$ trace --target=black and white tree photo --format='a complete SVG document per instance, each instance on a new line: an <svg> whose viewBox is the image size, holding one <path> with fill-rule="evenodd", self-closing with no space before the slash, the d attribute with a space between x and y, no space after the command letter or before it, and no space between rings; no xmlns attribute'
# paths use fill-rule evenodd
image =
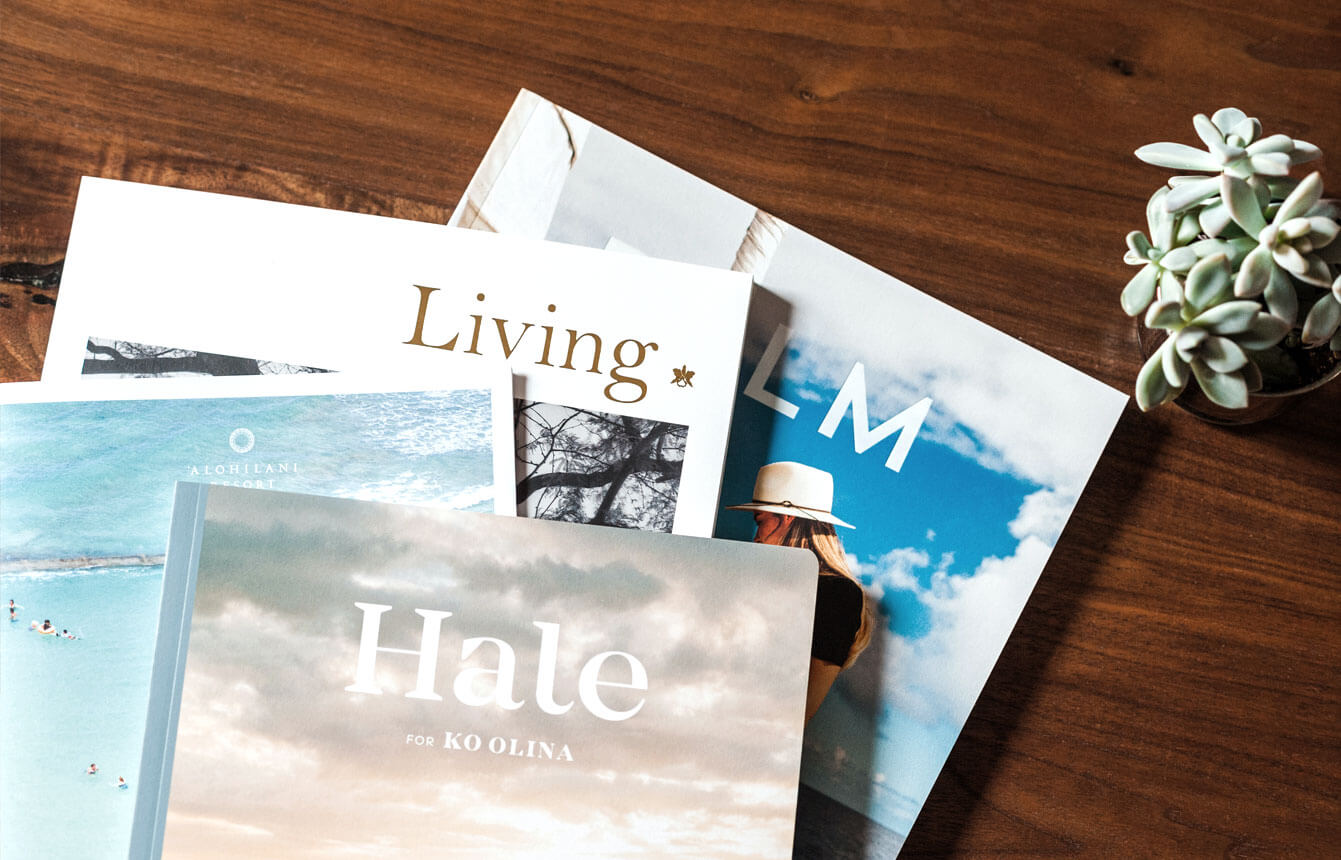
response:
<svg viewBox="0 0 1341 860"><path fill-rule="evenodd" d="M518 477L517 496L520 512L529 517L667 532L672 529L688 430L686 425L523 400L517 402Z"/></svg>

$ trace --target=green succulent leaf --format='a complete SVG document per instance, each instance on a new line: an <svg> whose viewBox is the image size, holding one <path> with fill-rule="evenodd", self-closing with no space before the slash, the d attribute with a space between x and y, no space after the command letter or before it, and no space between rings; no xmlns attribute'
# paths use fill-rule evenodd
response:
<svg viewBox="0 0 1341 860"><path fill-rule="evenodd" d="M1298 296L1290 276L1280 269L1273 266L1263 294L1267 307L1271 314L1292 326L1297 318L1298 308Z"/></svg>
<svg viewBox="0 0 1341 860"><path fill-rule="evenodd" d="M1223 335L1236 334L1248 331L1258 315L1275 318L1268 314L1260 314L1260 305L1254 300L1235 300L1216 305L1194 317L1188 324L1204 328L1212 333ZM1236 338L1243 346L1241 339Z"/></svg>
<svg viewBox="0 0 1341 860"><path fill-rule="evenodd" d="M1314 145L1305 141L1296 139L1292 141L1294 146L1290 154L1290 159L1292 164L1300 164L1315 160L1321 157L1322 153L1320 149Z"/></svg>
<svg viewBox="0 0 1341 860"><path fill-rule="evenodd" d="M1173 400L1179 392L1169 385L1162 368L1161 351L1157 350L1145 363L1138 374L1135 391L1137 405L1143 412Z"/></svg>
<svg viewBox="0 0 1341 860"><path fill-rule="evenodd" d="M1327 287L1331 277L1331 273L1327 263L1320 254L1311 254L1306 257L1308 264L1308 269L1303 275L1298 275L1299 279L1311 284L1322 287Z"/></svg>
<svg viewBox="0 0 1341 860"><path fill-rule="evenodd" d="M1174 169L1218 172L1221 166L1219 162L1211 153L1183 144L1168 142L1160 142L1143 146L1134 151L1135 156L1148 164Z"/></svg>
<svg viewBox="0 0 1341 860"><path fill-rule="evenodd" d="M1290 158L1287 154L1272 152L1259 155L1249 155L1249 162L1254 172L1269 176L1283 176L1288 174L1291 163Z"/></svg>
<svg viewBox="0 0 1341 860"><path fill-rule="evenodd" d="M1336 301L1341 303L1341 275L1338 275L1331 286L1331 291Z"/></svg>
<svg viewBox="0 0 1341 860"><path fill-rule="evenodd" d="M1287 134L1274 134L1246 145L1247 154L1256 155L1268 153L1290 153L1294 148L1294 142Z"/></svg>
<svg viewBox="0 0 1341 860"><path fill-rule="evenodd" d="M1318 202L1306 212L1308 217L1324 217L1334 221L1341 221L1341 201L1334 199L1324 199L1320 198Z"/></svg>
<svg viewBox="0 0 1341 860"><path fill-rule="evenodd" d="M1139 231L1132 231L1126 235L1126 243L1129 249L1132 253L1137 255L1142 262L1149 262L1149 253L1152 247L1149 241L1144 234Z"/></svg>
<svg viewBox="0 0 1341 860"><path fill-rule="evenodd" d="M1185 280L1185 291L1186 301L1196 310L1208 308L1229 295L1232 275L1227 256L1221 252L1198 260L1187 273Z"/></svg>
<svg viewBox="0 0 1341 860"><path fill-rule="evenodd" d="M1306 215L1319 200L1323 189L1321 174L1316 171L1304 178L1286 198L1282 203L1273 220L1275 224L1281 224L1293 218Z"/></svg>
<svg viewBox="0 0 1341 860"><path fill-rule="evenodd" d="M1250 252L1258 246L1253 239L1246 237L1239 237L1226 240L1228 247L1224 252L1228 257L1232 267L1238 267Z"/></svg>
<svg viewBox="0 0 1341 860"><path fill-rule="evenodd" d="M1197 328L1184 328L1170 338L1178 355L1186 361L1190 361L1197 349L1209 336L1205 330Z"/></svg>
<svg viewBox="0 0 1341 860"><path fill-rule="evenodd" d="M1160 273L1159 280L1159 290L1158 294L1161 300L1175 302L1181 305L1184 300L1184 291L1182 283L1177 274L1169 270L1165 270Z"/></svg>
<svg viewBox="0 0 1341 860"><path fill-rule="evenodd" d="M1279 235L1292 242L1303 237L1307 236L1310 231L1310 226L1309 219L1305 217L1298 217L1287 220L1279 225Z"/></svg>
<svg viewBox="0 0 1341 860"><path fill-rule="evenodd" d="M1181 357L1174 347L1173 339L1169 339L1164 342L1158 351L1161 358L1161 367L1166 380L1170 387L1180 390L1187 384L1189 373L1189 366Z"/></svg>
<svg viewBox="0 0 1341 860"><path fill-rule="evenodd" d="M1272 256L1276 264L1287 270L1297 278L1308 283L1324 287L1328 286L1331 280L1331 274L1327 264L1321 256L1314 254L1303 254L1296 248L1288 244L1278 244L1273 247Z"/></svg>
<svg viewBox="0 0 1341 860"><path fill-rule="evenodd" d="M1223 158L1229 155L1223 132L1215 126L1211 119L1204 114L1199 113L1193 116L1193 123L1196 133L1212 152Z"/></svg>
<svg viewBox="0 0 1341 860"><path fill-rule="evenodd" d="M1200 346L1197 357L1204 362L1213 370L1220 373L1228 373L1237 371L1248 363L1248 357L1238 345L1226 337L1214 336L1209 336Z"/></svg>
<svg viewBox="0 0 1341 860"><path fill-rule="evenodd" d="M1293 246L1287 243L1281 243L1272 245L1271 251L1272 256L1277 265L1298 276L1302 277L1309 270L1309 263L1303 254Z"/></svg>
<svg viewBox="0 0 1341 860"><path fill-rule="evenodd" d="M1180 302L1168 300L1162 300L1149 306L1146 312L1145 323L1148 328L1154 328L1170 330L1176 330L1183 325Z"/></svg>
<svg viewBox="0 0 1341 860"><path fill-rule="evenodd" d="M1245 329L1235 334L1234 340L1241 348L1253 350L1265 350L1278 344L1290 330L1292 324L1272 314L1258 312Z"/></svg>
<svg viewBox="0 0 1341 860"><path fill-rule="evenodd" d="M1319 345L1333 337L1341 323L1341 303L1335 300L1331 294L1326 294L1313 305L1305 319L1300 337L1307 346Z"/></svg>
<svg viewBox="0 0 1341 860"><path fill-rule="evenodd" d="M1242 375L1236 372L1218 373L1201 361L1193 360L1191 367L1198 384L1209 399L1223 407L1236 409L1246 407L1248 402L1246 383Z"/></svg>
<svg viewBox="0 0 1341 860"><path fill-rule="evenodd" d="M1160 267L1176 272L1186 272L1198 262L1199 258L1195 250L1188 246L1174 248L1165 254L1159 261Z"/></svg>
<svg viewBox="0 0 1341 860"><path fill-rule="evenodd" d="M1250 236L1256 237L1268 225L1262 214L1255 192L1244 180L1234 176L1224 175L1221 178L1221 195L1229 210L1231 218Z"/></svg>
<svg viewBox="0 0 1341 860"><path fill-rule="evenodd" d="M1263 177L1272 198L1282 200L1290 194L1298 185L1300 180L1289 176L1285 177Z"/></svg>
<svg viewBox="0 0 1341 860"><path fill-rule="evenodd" d="M1169 213L1176 213L1218 193L1219 189L1219 182L1217 177L1206 177L1182 183L1173 188L1164 200L1164 206Z"/></svg>
<svg viewBox="0 0 1341 860"><path fill-rule="evenodd" d="M1234 282L1234 295L1242 299L1258 295L1266 288L1270 280L1272 272L1276 269L1269 247L1259 245L1244 258Z"/></svg>
<svg viewBox="0 0 1341 860"><path fill-rule="evenodd" d="M1154 265L1146 265L1127 283L1122 292L1120 298L1121 305L1125 313L1130 316L1136 316L1145 310L1155 298L1158 270Z"/></svg>
<svg viewBox="0 0 1341 860"><path fill-rule="evenodd" d="M1259 175L1252 175L1245 180L1252 189L1256 195L1259 206L1264 212L1272 200L1272 196L1267 178Z"/></svg>
<svg viewBox="0 0 1341 860"><path fill-rule="evenodd" d="M1155 191L1147 202L1146 213L1148 227L1152 244L1161 249L1166 249L1172 246L1173 242L1174 229L1173 216L1168 212L1165 203L1170 188L1162 187Z"/></svg>
<svg viewBox="0 0 1341 860"><path fill-rule="evenodd" d="M1223 202L1218 201L1199 210L1197 218L1202 232L1211 237L1218 237L1232 221L1228 208Z"/></svg>
<svg viewBox="0 0 1341 860"><path fill-rule="evenodd" d="M1235 133L1245 140L1252 140L1252 129L1257 120L1247 117L1242 110L1231 107L1218 109L1212 116L1211 120L1215 127L1225 134Z"/></svg>
<svg viewBox="0 0 1341 860"><path fill-rule="evenodd" d="M1237 268L1248 254L1258 247L1258 243L1245 237L1240 237L1235 239L1213 238L1202 239L1192 243L1188 246L1200 257L1208 257L1220 252L1228 257L1231 268Z"/></svg>
<svg viewBox="0 0 1341 860"><path fill-rule="evenodd" d="M1336 238L1341 227L1337 222L1328 217L1317 215L1311 215L1306 219L1309 226L1308 239L1313 248L1320 248L1331 243Z"/></svg>
<svg viewBox="0 0 1341 860"><path fill-rule="evenodd" d="M1183 246L1195 241L1200 234L1200 225L1197 217L1189 212L1178 218L1173 243L1174 247Z"/></svg>

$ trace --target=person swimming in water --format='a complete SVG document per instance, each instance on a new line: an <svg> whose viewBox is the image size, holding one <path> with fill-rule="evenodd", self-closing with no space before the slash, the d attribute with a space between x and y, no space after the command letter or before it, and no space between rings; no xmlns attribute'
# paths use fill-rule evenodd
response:
<svg viewBox="0 0 1341 860"><path fill-rule="evenodd" d="M96 763L91 763L86 770L86 775L95 775L98 773L98 769Z"/></svg>
<svg viewBox="0 0 1341 860"><path fill-rule="evenodd" d="M34 621L31 628L45 635L52 635L56 632L54 627L51 623L49 619L45 619L40 626Z"/></svg>
<svg viewBox="0 0 1341 860"><path fill-rule="evenodd" d="M118 776L117 787L119 789L128 789L128 785L122 776Z"/></svg>
<svg viewBox="0 0 1341 860"><path fill-rule="evenodd" d="M71 633L66 629L62 629L61 633L61 637L66 639L73 640L77 638L75 634Z"/></svg>
<svg viewBox="0 0 1341 860"><path fill-rule="evenodd" d="M11 598L8 606L10 621L13 622L17 621L16 611L17 607L14 600Z"/></svg>

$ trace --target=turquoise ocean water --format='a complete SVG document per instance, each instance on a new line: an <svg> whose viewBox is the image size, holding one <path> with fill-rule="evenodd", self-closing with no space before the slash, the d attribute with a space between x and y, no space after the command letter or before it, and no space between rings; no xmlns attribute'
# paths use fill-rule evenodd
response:
<svg viewBox="0 0 1341 860"><path fill-rule="evenodd" d="M492 510L492 427L487 391L8 405L0 407L0 603L6 610L0 618L0 856L102 858L127 856L156 631L165 547L175 480L209 481L360 498L440 504L461 509ZM44 619L77 635L75 641L30 632L29 622ZM12 624L6 608L11 597L21 608ZM148 556L150 563L126 564L125 556ZM124 776L132 789L117 790L117 776ZM97 763L99 775L86 776L88 764Z"/></svg>
<svg viewBox="0 0 1341 860"><path fill-rule="evenodd" d="M115 788L118 775L132 783L138 779L140 744L133 727L143 725L154 642L162 567L140 566L52 572L17 572L0 575L0 602L21 604L18 623L0 622L0 691L4 699L4 729L0 739L0 778L3 782L0 852L4 857L125 857L135 792ZM48 619L82 637L73 641L28 630L33 619ZM100 767L96 777L84 774L90 762Z"/></svg>

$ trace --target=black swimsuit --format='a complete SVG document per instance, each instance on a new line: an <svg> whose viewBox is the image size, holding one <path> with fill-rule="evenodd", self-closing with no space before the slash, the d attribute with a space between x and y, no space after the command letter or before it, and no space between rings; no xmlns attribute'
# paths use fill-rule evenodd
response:
<svg viewBox="0 0 1341 860"><path fill-rule="evenodd" d="M840 667L847 659L861 624L864 601L862 587L849 577L840 574L821 571L818 579L815 618L811 657Z"/></svg>

